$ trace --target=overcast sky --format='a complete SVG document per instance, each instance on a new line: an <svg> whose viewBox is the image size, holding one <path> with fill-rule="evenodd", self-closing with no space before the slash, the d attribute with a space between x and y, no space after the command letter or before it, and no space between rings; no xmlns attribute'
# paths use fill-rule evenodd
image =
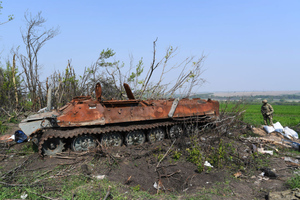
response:
<svg viewBox="0 0 300 200"><path fill-rule="evenodd" d="M134 1L68 0L53 0L49 1L37 0L2 0L3 7L0 22L6 21L8 15L14 14L15 20L0 26L0 59L3 66L7 59L12 57L9 52L11 48L20 46L20 52L24 53L25 48L21 36L21 30L26 28L24 13L27 11L35 15L41 10L43 17L48 20L44 25L48 28L60 26L60 34L46 43L40 53L39 63L43 66L40 76L44 79L56 70L63 70L66 66L68 60L72 60L72 64L79 75L86 68L96 61L102 49L111 48L116 52L115 59L125 62L125 67L129 67L129 55L133 54L135 65L142 56L145 68L149 67L152 59L153 42L157 37L157 56L162 57L164 52L169 45L179 48L177 62L190 55L199 56L203 54L207 56L203 67L205 71L202 76L207 82L200 88L198 92L231 91L269 91L300 90L300 0L231 0L223 1L206 0L184 1L168 0ZM170 77L176 76L175 72Z"/></svg>

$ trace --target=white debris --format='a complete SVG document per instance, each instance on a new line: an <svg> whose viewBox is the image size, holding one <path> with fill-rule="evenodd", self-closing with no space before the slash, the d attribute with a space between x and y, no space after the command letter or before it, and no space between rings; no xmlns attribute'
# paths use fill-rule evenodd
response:
<svg viewBox="0 0 300 200"><path fill-rule="evenodd" d="M8 138L14 140L15 140L15 135L14 134L10 137Z"/></svg>
<svg viewBox="0 0 300 200"><path fill-rule="evenodd" d="M105 176L107 175L95 175L97 176L92 176L95 178L99 180L101 180L107 177Z"/></svg>
<svg viewBox="0 0 300 200"><path fill-rule="evenodd" d="M155 189L160 189L161 187L155 182L153 186Z"/></svg>
<svg viewBox="0 0 300 200"><path fill-rule="evenodd" d="M42 113L46 112L47 108L48 107L45 107L41 109L38 111L38 113Z"/></svg>
<svg viewBox="0 0 300 200"><path fill-rule="evenodd" d="M289 157L284 157L284 161L287 161L298 164L300 162L296 159L293 159Z"/></svg>
<svg viewBox="0 0 300 200"><path fill-rule="evenodd" d="M298 139L298 133L295 131L286 126L284 129L285 136L291 139L294 138Z"/></svg>
<svg viewBox="0 0 300 200"><path fill-rule="evenodd" d="M205 161L204 166L210 167L214 168L213 167L208 161Z"/></svg>
<svg viewBox="0 0 300 200"><path fill-rule="evenodd" d="M20 198L22 199L26 199L28 195L27 193L26 195L25 191L21 196Z"/></svg>
<svg viewBox="0 0 300 200"><path fill-rule="evenodd" d="M272 125L274 126L263 126L263 128L267 133L271 133L275 131L280 133L287 138L291 139L296 138L294 139L298 139L298 133L295 131L286 126L284 129L283 126L279 123L281 122L276 122L276 123Z"/></svg>
<svg viewBox="0 0 300 200"><path fill-rule="evenodd" d="M268 133L274 132L275 130L276 129L272 126L263 126L264 130Z"/></svg>
<svg viewBox="0 0 300 200"><path fill-rule="evenodd" d="M281 122L275 122L277 123L273 124L273 126L276 132L283 133L283 126L279 123Z"/></svg>
<svg viewBox="0 0 300 200"><path fill-rule="evenodd" d="M273 151L269 150L264 150L264 148L257 148L257 150L259 153L266 154L266 153L272 155L273 155Z"/></svg>

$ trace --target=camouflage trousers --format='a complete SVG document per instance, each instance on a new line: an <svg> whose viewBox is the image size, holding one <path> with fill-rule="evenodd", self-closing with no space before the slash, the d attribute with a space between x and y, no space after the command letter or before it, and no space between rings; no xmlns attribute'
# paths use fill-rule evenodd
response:
<svg viewBox="0 0 300 200"><path fill-rule="evenodd" d="M273 121L272 120L273 116L271 115L263 115L265 125L268 125L268 121L270 125L273 125Z"/></svg>

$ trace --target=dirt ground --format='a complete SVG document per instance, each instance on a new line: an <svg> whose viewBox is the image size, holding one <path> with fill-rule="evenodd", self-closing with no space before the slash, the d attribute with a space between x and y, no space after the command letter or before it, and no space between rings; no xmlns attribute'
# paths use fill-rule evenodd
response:
<svg viewBox="0 0 300 200"><path fill-rule="evenodd" d="M287 190L286 180L291 177L298 166L290 162L286 162L283 158L288 156L297 157L297 151L295 155L281 145L274 145L275 141L281 141L282 137L279 133L275 133L268 135L260 128L256 128L250 129L245 127L242 129L238 129L234 132L227 133L223 138L225 143L234 142L234 147L240 160L243 160L242 168L231 167L230 162L223 166L210 168L205 167L203 172L199 173L196 165L188 161L188 155L186 150L190 145L190 140L186 137L181 137L174 142L168 139L155 144L146 143L141 146L126 146L101 149L100 148L94 149L88 152L76 153L69 150L59 155L51 157L40 157L37 152L31 151L25 151L33 145L30 142L18 144L12 142L0 143L0 161L2 182L9 184L15 184L14 180L4 177L16 172L30 175L33 171L46 170L50 170L61 165L74 165L74 173L81 173L86 176L96 177L103 175L110 181L115 182L131 187L139 187L140 190L146 191L150 194L155 194L161 192L174 195L179 199L184 199L183 196L187 195L191 197L194 195L204 194L211 199L266 199L270 192ZM254 148L262 146L264 149L273 150L274 155L260 154L255 164L250 158L253 154ZM263 170L268 170L275 173L276 177L266 174L262 175ZM174 151L183 152L178 160L174 158ZM259 163L267 160L268 165L266 169ZM251 134L261 136L252 138ZM52 186L43 185L50 190ZM206 145L209 141L201 141ZM262 136L264 140L259 139Z"/></svg>

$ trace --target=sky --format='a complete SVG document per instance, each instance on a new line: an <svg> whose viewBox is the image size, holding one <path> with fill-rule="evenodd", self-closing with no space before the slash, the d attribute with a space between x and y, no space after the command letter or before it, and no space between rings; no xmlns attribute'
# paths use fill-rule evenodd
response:
<svg viewBox="0 0 300 200"><path fill-rule="evenodd" d="M70 60L77 73L82 74L84 67L88 67L96 61L101 51L108 48L112 49L116 52L115 59L125 63L124 72L130 61L129 55L133 56L135 66L142 57L145 69L151 65L153 53L153 41L157 39L157 58L163 57L165 51L169 46L178 47L178 53L173 62L180 62L185 58L191 56L201 57L204 53L206 57L204 64L202 78L206 80L205 84L200 87L197 92L212 92L221 91L225 92L242 91L283 91L300 90L300 1L296 0L242 0L187 0L183 1L175 0L128 1L116 0L105 1L99 0L88 0L84 1L72 0L47 0L2 0L2 8L0 18L0 22L6 21L8 15L13 14L15 19L0 26L0 60L2 64L8 59L13 59L10 50L19 46L21 53L25 53L25 46L22 41L21 32L27 26L23 15L26 11L35 16L40 10L47 21L44 27L49 28L60 26L60 34L47 42L40 51L39 60L42 67L40 76L44 79L56 70L64 70ZM174 77L180 72L174 71L166 79Z"/></svg>

